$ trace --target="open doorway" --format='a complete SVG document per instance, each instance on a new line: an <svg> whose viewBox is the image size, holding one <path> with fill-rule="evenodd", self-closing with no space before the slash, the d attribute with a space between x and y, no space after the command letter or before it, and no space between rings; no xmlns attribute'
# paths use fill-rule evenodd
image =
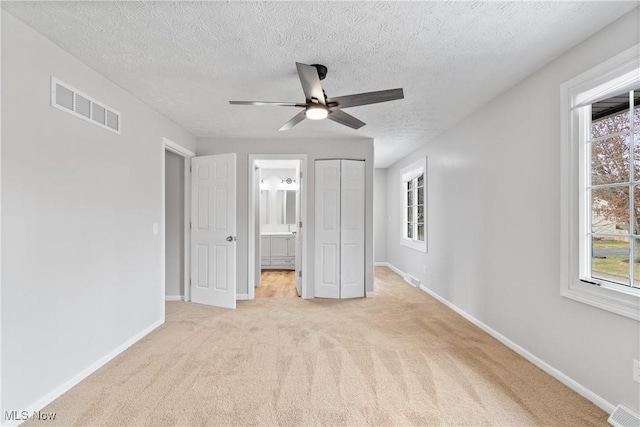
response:
<svg viewBox="0 0 640 427"><path fill-rule="evenodd" d="M250 178L249 241L249 298L307 297L304 275L306 263L305 237L306 197L304 174L306 155L251 155L249 159Z"/></svg>
<svg viewBox="0 0 640 427"><path fill-rule="evenodd" d="M190 270L190 253L189 249L190 235L189 229L190 205L190 160L196 154L167 139L163 138L164 151L163 162L163 184L164 224L165 230L164 235L165 269L164 273L165 291L165 300L170 301L181 300L190 302L190 288L189 284Z"/></svg>

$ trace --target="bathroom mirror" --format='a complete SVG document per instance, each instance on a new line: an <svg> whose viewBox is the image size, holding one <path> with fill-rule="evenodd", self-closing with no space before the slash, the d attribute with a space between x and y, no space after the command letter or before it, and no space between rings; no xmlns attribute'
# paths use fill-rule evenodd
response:
<svg viewBox="0 0 640 427"><path fill-rule="evenodd" d="M296 191L291 190L287 190L286 193L284 207L285 219L284 217L285 224L295 224L295 211Z"/></svg>
<svg viewBox="0 0 640 427"><path fill-rule="evenodd" d="M296 195L294 190L276 190L273 199L273 207L271 211L273 214L274 219L273 223L278 224L295 224L295 199Z"/></svg>

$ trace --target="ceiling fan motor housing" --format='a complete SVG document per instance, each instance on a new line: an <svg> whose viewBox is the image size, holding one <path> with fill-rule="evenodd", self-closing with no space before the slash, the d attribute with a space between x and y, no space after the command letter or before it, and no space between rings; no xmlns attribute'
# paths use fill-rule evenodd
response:
<svg viewBox="0 0 640 427"><path fill-rule="evenodd" d="M320 80L324 80L327 74L328 70L326 66L319 64L310 64L315 68L316 68Z"/></svg>

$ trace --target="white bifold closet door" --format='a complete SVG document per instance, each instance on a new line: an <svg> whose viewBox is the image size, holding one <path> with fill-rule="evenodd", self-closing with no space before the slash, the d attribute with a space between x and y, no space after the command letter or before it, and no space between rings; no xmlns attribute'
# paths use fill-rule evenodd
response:
<svg viewBox="0 0 640 427"><path fill-rule="evenodd" d="M365 248L365 162L353 160L316 160L315 166L315 296L327 298L349 298L365 296L364 268Z"/></svg>

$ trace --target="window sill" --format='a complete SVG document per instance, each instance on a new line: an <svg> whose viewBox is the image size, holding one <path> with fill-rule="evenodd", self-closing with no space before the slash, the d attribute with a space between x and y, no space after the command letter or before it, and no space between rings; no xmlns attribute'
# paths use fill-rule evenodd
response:
<svg viewBox="0 0 640 427"><path fill-rule="evenodd" d="M620 315L639 321L640 321L640 292L631 289L627 292L623 292L579 281L575 281L562 291L561 295L565 297Z"/></svg>
<svg viewBox="0 0 640 427"><path fill-rule="evenodd" d="M426 242L421 242L410 240L404 239L403 237L400 242L401 245L413 249L417 250L421 252L427 253L427 249Z"/></svg>

